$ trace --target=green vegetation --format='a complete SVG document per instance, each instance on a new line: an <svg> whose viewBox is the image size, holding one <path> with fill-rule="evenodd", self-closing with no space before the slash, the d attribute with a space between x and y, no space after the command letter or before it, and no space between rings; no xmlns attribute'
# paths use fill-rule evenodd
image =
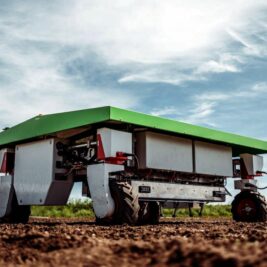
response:
<svg viewBox="0 0 267 267"><path fill-rule="evenodd" d="M74 201L70 201L67 205L63 206L32 206L31 209L31 214L32 216L51 217L69 217L67 218L74 217L86 217L93 218L94 216L92 205L91 201L87 200L84 201L80 200L76 200Z"/></svg>
<svg viewBox="0 0 267 267"><path fill-rule="evenodd" d="M231 211L231 206L229 205L205 205L202 215L205 217L230 217L232 216ZM189 210L187 209L180 209L178 210L177 211L176 216L179 217L189 216ZM173 209L164 209L163 212L164 217L171 217L173 214ZM193 208L192 211L193 216L198 216L199 208Z"/></svg>
<svg viewBox="0 0 267 267"><path fill-rule="evenodd" d="M91 201L87 200L84 201L80 200L70 201L66 206L49 206L51 207L43 206L32 206L31 213L32 216L51 217L82 217L93 218L94 216L92 205ZM206 205L203 211L203 216L208 217L231 217L231 205ZM178 209L176 215L178 217L187 217L189 214L188 209ZM163 212L164 217L171 217L173 213L173 209L164 209ZM199 208L193 208L192 211L194 216L198 216Z"/></svg>

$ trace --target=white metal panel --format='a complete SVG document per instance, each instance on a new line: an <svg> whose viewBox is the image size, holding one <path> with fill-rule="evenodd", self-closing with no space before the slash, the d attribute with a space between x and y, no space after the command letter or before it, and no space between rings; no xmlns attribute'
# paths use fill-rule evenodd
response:
<svg viewBox="0 0 267 267"><path fill-rule="evenodd" d="M3 162L4 156L7 150L8 149L1 149L0 152L0 169L1 167Z"/></svg>
<svg viewBox="0 0 267 267"><path fill-rule="evenodd" d="M166 200L193 201L224 201L226 192L224 187L214 186L208 186L192 185L169 183L158 182L138 181L130 181L134 192L139 194L139 198L142 199ZM150 187L150 193L139 193L139 187L142 186ZM221 192L221 197L214 196L213 192Z"/></svg>
<svg viewBox="0 0 267 267"><path fill-rule="evenodd" d="M232 148L227 146L220 145L203 142L195 141L195 172L202 174L215 175L229 177L233 177L232 156Z"/></svg>
<svg viewBox="0 0 267 267"><path fill-rule="evenodd" d="M248 173L248 175L256 175L258 171L262 171L263 167L263 158L262 156L247 154L241 154L240 156L243 160Z"/></svg>
<svg viewBox="0 0 267 267"><path fill-rule="evenodd" d="M49 188L54 177L54 139L46 140L35 142L19 145L16 147L15 160L15 166L14 185L18 200L19 204L27 205L29 204L33 205L44 204Z"/></svg>
<svg viewBox="0 0 267 267"><path fill-rule="evenodd" d="M8 175L4 176L0 176L0 218L4 217L6 215L10 212L13 193L12 179L13 179L11 175Z"/></svg>
<svg viewBox="0 0 267 267"><path fill-rule="evenodd" d="M158 169L179 171L186 172L193 172L193 164L192 141L189 139L175 137L156 133L148 132L137 133L137 139L136 152L140 162L140 168L151 168Z"/></svg>
<svg viewBox="0 0 267 267"><path fill-rule="evenodd" d="M14 186L19 205L61 205L66 204L73 184L71 176L63 180L55 180L55 173L67 172L65 169L56 169L56 161L61 159L57 154L55 145L56 141L54 138L40 141L28 143L16 146L15 161Z"/></svg>
<svg viewBox="0 0 267 267"><path fill-rule="evenodd" d="M104 150L105 156L106 157L115 157L117 152L132 153L132 134L127 132L119 131L107 128L102 128L97 130L97 134L100 134Z"/></svg>
<svg viewBox="0 0 267 267"><path fill-rule="evenodd" d="M109 173L111 172L120 171L124 170L124 166L120 165L116 165L103 163L103 164L88 165L87 170L87 176L90 194L91 195L93 207L96 217L101 218L106 218L112 215L114 211L115 206L109 187Z"/></svg>

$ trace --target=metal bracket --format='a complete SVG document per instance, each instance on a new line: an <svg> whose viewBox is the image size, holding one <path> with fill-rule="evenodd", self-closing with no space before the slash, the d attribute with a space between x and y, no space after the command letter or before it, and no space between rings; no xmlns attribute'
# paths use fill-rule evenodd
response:
<svg viewBox="0 0 267 267"><path fill-rule="evenodd" d="M244 190L258 191L257 190L256 184L257 186L257 180L251 179L240 179L242 180L238 180L234 181L234 185L235 189Z"/></svg>

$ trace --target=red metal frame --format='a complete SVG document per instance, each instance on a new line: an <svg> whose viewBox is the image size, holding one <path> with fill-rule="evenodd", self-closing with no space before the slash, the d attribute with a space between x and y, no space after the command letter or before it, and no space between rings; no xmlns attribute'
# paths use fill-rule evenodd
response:
<svg viewBox="0 0 267 267"><path fill-rule="evenodd" d="M1 173L7 173L7 152L5 152L3 158L0 170Z"/></svg>
<svg viewBox="0 0 267 267"><path fill-rule="evenodd" d="M14 168L14 162L15 154L11 152L5 152L3 158L2 162L0 163L1 165L0 164L1 168L0 166L0 172L3 173L7 174L8 173L12 173Z"/></svg>
<svg viewBox="0 0 267 267"><path fill-rule="evenodd" d="M125 154L122 152L117 152L116 155L116 157L109 157L105 159L106 164L107 163L119 165L124 165L125 163L128 159L128 157L123 155Z"/></svg>
<svg viewBox="0 0 267 267"><path fill-rule="evenodd" d="M116 156L114 157L106 157L102 141L101 136L100 134L97 134L97 158L99 161L103 161L106 163L114 164L119 165L124 165L125 163L128 159L128 157L124 155L124 152L116 152Z"/></svg>
<svg viewBox="0 0 267 267"><path fill-rule="evenodd" d="M100 134L97 134L97 159L100 160L105 160L105 154L102 141L101 136Z"/></svg>

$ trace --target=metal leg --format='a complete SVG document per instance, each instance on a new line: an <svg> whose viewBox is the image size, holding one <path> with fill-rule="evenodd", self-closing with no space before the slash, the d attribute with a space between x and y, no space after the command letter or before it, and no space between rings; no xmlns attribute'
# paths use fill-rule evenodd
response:
<svg viewBox="0 0 267 267"><path fill-rule="evenodd" d="M189 216L192 217L193 217L192 209L193 205L193 203L189 203Z"/></svg>
<svg viewBox="0 0 267 267"><path fill-rule="evenodd" d="M176 217L177 210L179 205L179 203L176 203L175 206L174 211L172 216L173 218Z"/></svg>
<svg viewBox="0 0 267 267"><path fill-rule="evenodd" d="M202 216L203 209L204 207L204 203L200 203L199 206L200 204L200 209L199 213L198 213L201 218Z"/></svg>
<svg viewBox="0 0 267 267"><path fill-rule="evenodd" d="M163 213L162 208L163 210L162 205L160 202L159 206L160 204L160 217L163 217Z"/></svg>

